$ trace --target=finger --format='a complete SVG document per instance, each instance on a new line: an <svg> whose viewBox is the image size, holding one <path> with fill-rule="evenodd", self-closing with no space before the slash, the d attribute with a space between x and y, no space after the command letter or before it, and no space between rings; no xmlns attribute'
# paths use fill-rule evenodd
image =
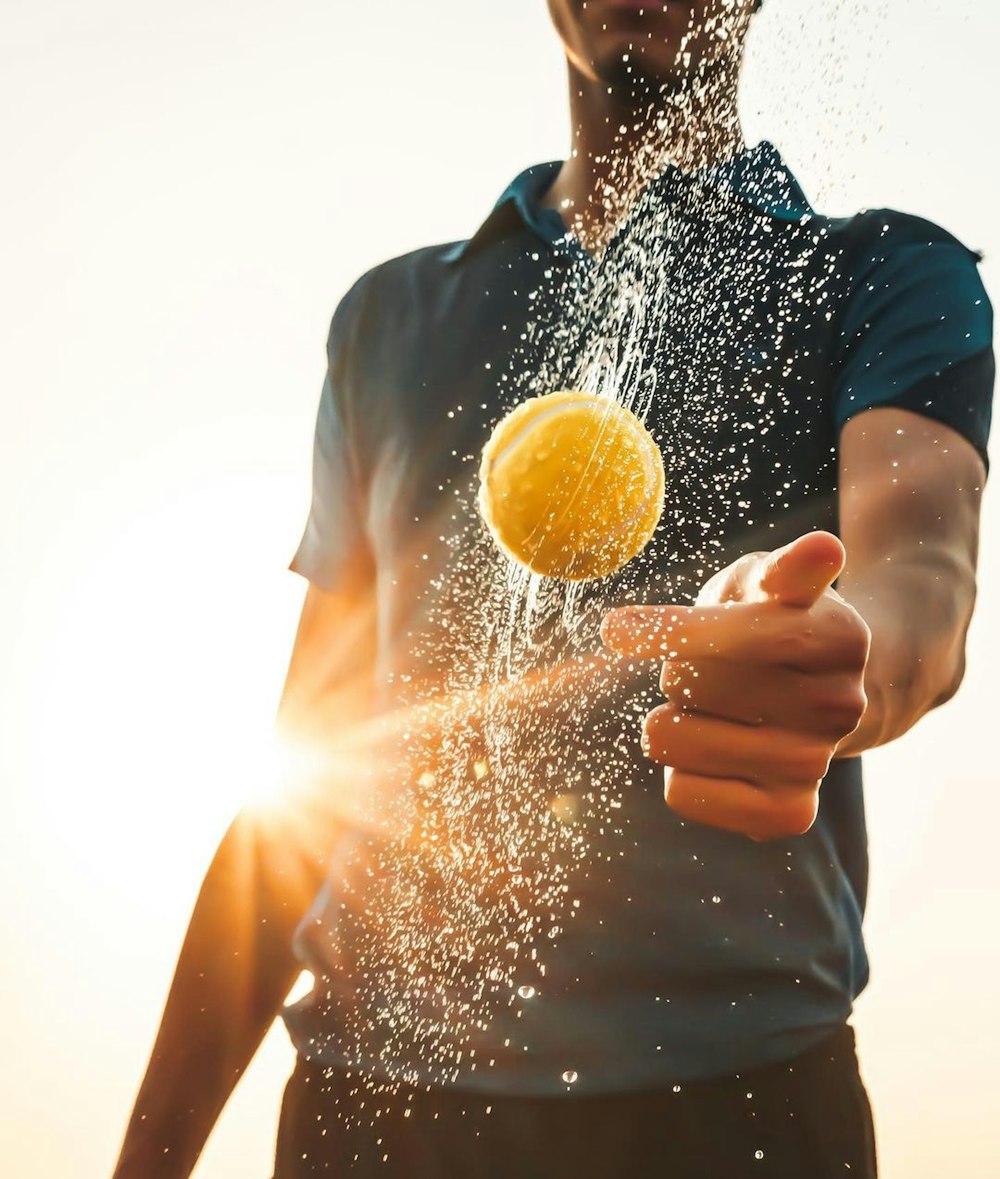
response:
<svg viewBox="0 0 1000 1179"><path fill-rule="evenodd" d="M760 590L770 598L785 605L806 608L811 607L842 571L846 558L846 553L842 542L831 533L818 531L803 535L788 545L774 551L763 560L759 578Z"/></svg>
<svg viewBox="0 0 1000 1179"><path fill-rule="evenodd" d="M669 770L665 777L664 797L668 806L683 819L699 822L761 841L802 835L815 821L818 804L818 792L814 787L781 791L767 790L738 779L716 778Z"/></svg>
<svg viewBox="0 0 1000 1179"><path fill-rule="evenodd" d="M769 669L763 666L755 669L753 691L747 691L747 667L728 660L701 660L696 664L676 659L665 659L662 664L658 687L670 705L682 712L697 712L718 717L736 723L756 726L764 723L766 718L759 701L761 686L760 682Z"/></svg>
<svg viewBox="0 0 1000 1179"><path fill-rule="evenodd" d="M706 714L748 725L768 725L838 740L857 726L867 705L861 677L854 671L836 671L825 674L812 674L780 665L764 665L754 668L751 681L746 666L723 660L704 660L695 665L675 660L665 660L661 670L660 689L672 705L681 710Z"/></svg>
<svg viewBox="0 0 1000 1179"><path fill-rule="evenodd" d="M826 774L833 751L833 741L767 726L753 727L698 713L683 713L670 704L655 708L645 719L642 738L643 750L652 760L679 770L711 777L736 778L763 786L815 786Z"/></svg>
<svg viewBox="0 0 1000 1179"><path fill-rule="evenodd" d="M601 637L608 648L631 658L664 658L696 663L709 660L725 660L753 665L782 665L808 672L862 669L868 657L869 631L854 611L829 599L809 612L771 602L742 602L713 607L657 606L630 606L608 611L601 626Z"/></svg>
<svg viewBox="0 0 1000 1179"><path fill-rule="evenodd" d="M782 661L798 643L790 636L789 618L770 603L734 603L718 606L686 606L668 605L620 607L609 611L602 622L601 637L605 645L621 654L641 658L717 658Z"/></svg>

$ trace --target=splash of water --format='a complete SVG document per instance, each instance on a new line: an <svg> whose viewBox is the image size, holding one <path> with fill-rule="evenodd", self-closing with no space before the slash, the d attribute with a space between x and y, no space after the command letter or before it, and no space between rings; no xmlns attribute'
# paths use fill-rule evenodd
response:
<svg viewBox="0 0 1000 1179"><path fill-rule="evenodd" d="M568 250L569 263L541 267L531 319L498 382L494 421L523 398L568 387L615 399L647 423L662 449L669 478L665 521L643 558L602 583L563 583L530 574L506 561L486 536L476 513L474 484L453 499L448 565L431 582L413 638L414 677L395 686L413 721L386 738L372 827L347 856L339 883L343 901L339 923L326 934L351 986L326 996L336 1050L367 1086L450 1083L491 1063L480 1046L509 1038L525 1004L546 1001L546 963L580 910L576 887L589 864L621 839L621 799L631 760L629 721L657 703L651 668L624 668L602 654L597 629L608 607L622 600L685 600L716 569L729 537L754 525L741 490L755 464L782 462L767 443L777 417L789 411L790 362L781 348L791 320L828 300L835 258L818 279L807 263L822 243L808 216L777 221L712 169L681 172L665 163L662 120L655 120L624 177L610 176L607 203L625 212L593 250ZM780 489L789 502L813 490L789 478ZM723 377L720 358L736 356L736 375ZM579 1073L567 1068L560 1080L572 1086Z"/></svg>

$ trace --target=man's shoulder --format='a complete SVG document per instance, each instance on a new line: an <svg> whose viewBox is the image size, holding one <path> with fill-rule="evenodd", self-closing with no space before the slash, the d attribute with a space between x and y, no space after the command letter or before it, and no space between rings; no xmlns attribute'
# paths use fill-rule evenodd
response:
<svg viewBox="0 0 1000 1179"><path fill-rule="evenodd" d="M391 284L412 276L420 276L434 272L446 271L455 251L464 244L461 240L423 246L385 260L376 264L362 274L355 284Z"/></svg>
<svg viewBox="0 0 1000 1179"><path fill-rule="evenodd" d="M372 325L374 321L385 322L397 315L410 313L415 303L422 306L453 270L450 265L455 251L464 243L459 240L417 248L377 263L361 274L340 298L332 317L329 340L331 345Z"/></svg>
<svg viewBox="0 0 1000 1179"><path fill-rule="evenodd" d="M965 244L953 233L939 224L922 216L892 208L865 209L847 217L816 217L822 239L855 265L863 268L889 260L904 253L915 256L928 249L944 247L954 252L956 257L976 264L981 258L981 253Z"/></svg>

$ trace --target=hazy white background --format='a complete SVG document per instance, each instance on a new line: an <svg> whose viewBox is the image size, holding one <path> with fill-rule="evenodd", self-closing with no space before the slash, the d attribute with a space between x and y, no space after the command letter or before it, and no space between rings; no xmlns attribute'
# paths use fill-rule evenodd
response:
<svg viewBox="0 0 1000 1179"><path fill-rule="evenodd" d="M232 811L249 788L269 729L304 588L286 568L306 516L312 431L330 312L360 271L407 248L468 235L517 169L565 154L567 133L561 56L542 1L182 0L0 0L0 553L0 753L3 928L0 1155L5 1176L105 1176L110 1170L202 871ZM873 874L868 931L875 973L856 1018L888 1179L1000 1174L1000 1033L997 1029L1000 778L995 759L1000 533L994 487L987 501L980 600L966 682L958 699L894 747L868 758ZM985 278L998 291L996 0L769 1L755 31L745 86L749 137L772 137L828 211L889 204L933 217L990 255ZM266 1179L289 1048L278 1027L230 1104L198 1170L199 1179Z"/></svg>

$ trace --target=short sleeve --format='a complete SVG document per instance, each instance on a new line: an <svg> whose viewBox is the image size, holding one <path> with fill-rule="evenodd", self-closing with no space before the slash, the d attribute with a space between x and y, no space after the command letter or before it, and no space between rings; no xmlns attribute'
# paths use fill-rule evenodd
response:
<svg viewBox="0 0 1000 1179"><path fill-rule="evenodd" d="M883 406L901 408L941 421L963 435L986 461L995 368L992 340L992 308L978 271L979 256L941 228L919 218L883 211L863 215L868 226L867 242L854 257L855 276L841 316L834 410L838 430L860 411Z"/></svg>
<svg viewBox="0 0 1000 1179"><path fill-rule="evenodd" d="M311 504L305 529L289 568L330 593L359 586L370 567L370 554L365 525L365 498L362 475L363 465L358 454L352 426L358 340L358 291L357 284L342 300L333 316L327 346L327 370L321 392L314 435Z"/></svg>

